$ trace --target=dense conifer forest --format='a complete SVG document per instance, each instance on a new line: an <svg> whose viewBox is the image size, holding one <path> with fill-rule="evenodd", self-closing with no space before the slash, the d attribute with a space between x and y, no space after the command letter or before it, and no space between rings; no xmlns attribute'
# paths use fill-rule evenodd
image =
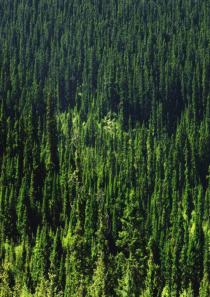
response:
<svg viewBox="0 0 210 297"><path fill-rule="evenodd" d="M0 296L43 297L106 297L156 297L177 296L210 297L210 291L210 2L206 0L17 0L1 0L0 5Z"/></svg>

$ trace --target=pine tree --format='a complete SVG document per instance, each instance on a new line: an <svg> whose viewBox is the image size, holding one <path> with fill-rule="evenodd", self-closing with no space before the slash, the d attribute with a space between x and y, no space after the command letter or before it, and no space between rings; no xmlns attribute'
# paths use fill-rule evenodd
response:
<svg viewBox="0 0 210 297"><path fill-rule="evenodd" d="M53 171L53 167L57 172L59 163L58 162L57 142L56 124L56 120L53 108L53 103L51 93L48 93L47 98L46 117L46 162L47 170Z"/></svg>
<svg viewBox="0 0 210 297"><path fill-rule="evenodd" d="M0 104L1 102L0 107L1 109L0 114L0 145L1 149L0 158L0 166L2 163L3 154L4 154L6 150L6 143L7 125L5 112L4 107L3 100L1 97Z"/></svg>

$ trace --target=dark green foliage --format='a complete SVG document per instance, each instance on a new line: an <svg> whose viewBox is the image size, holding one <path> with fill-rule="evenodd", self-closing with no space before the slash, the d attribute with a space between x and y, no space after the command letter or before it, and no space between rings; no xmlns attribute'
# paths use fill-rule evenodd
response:
<svg viewBox="0 0 210 297"><path fill-rule="evenodd" d="M173 0L165 1L123 0L119 1L85 0L41 0L22 1L2 0L0 7L0 296L88 296L92 297L113 296L210 296L209 216L210 212L210 95L210 9L208 1Z"/></svg>

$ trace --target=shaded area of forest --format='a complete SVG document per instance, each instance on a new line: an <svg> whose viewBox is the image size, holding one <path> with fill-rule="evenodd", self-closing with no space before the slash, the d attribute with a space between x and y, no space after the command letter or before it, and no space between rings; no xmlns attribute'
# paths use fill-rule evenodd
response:
<svg viewBox="0 0 210 297"><path fill-rule="evenodd" d="M199 296L206 297L210 295L210 242L209 222L210 200L210 95L210 1L171 0L167 1L121 0L70 0L3 0L0 9L0 296L87 296L91 297L114 296L148 297L169 296Z"/></svg>

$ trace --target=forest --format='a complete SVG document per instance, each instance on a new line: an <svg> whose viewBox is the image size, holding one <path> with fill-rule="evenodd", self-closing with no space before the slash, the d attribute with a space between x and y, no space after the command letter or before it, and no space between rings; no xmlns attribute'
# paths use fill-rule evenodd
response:
<svg viewBox="0 0 210 297"><path fill-rule="evenodd" d="M210 1L205 0L16 0L0 0L0 297L170 297L210 297L210 291Z"/></svg>

